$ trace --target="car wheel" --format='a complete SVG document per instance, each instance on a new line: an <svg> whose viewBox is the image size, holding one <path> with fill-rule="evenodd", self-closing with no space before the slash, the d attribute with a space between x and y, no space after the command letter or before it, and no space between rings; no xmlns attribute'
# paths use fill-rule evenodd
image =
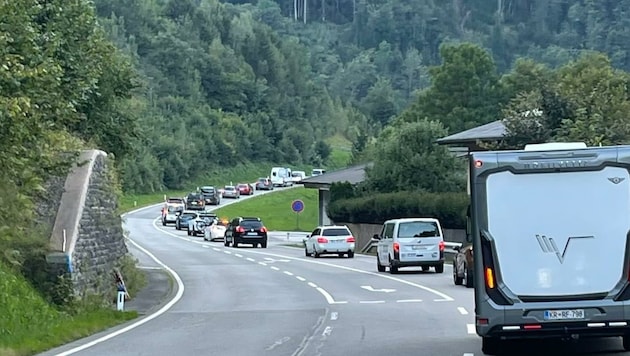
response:
<svg viewBox="0 0 630 356"><path fill-rule="evenodd" d="M233 242L232 240L232 247L237 248L238 248L238 244L235 239Z"/></svg>
<svg viewBox="0 0 630 356"><path fill-rule="evenodd" d="M347 254L348 258L352 258L354 257L354 253L353 251L349 251Z"/></svg>
<svg viewBox="0 0 630 356"><path fill-rule="evenodd" d="M225 238L224 245L225 247L229 247L230 244L228 240L226 239Z"/></svg>
<svg viewBox="0 0 630 356"><path fill-rule="evenodd" d="M465 276L464 275L465 286L468 288L473 288L474 284L474 277L473 270L468 268L467 266L464 266L464 270Z"/></svg>
<svg viewBox="0 0 630 356"><path fill-rule="evenodd" d="M187 235L189 236L193 235L192 234L190 230L187 230Z"/></svg>
<svg viewBox="0 0 630 356"><path fill-rule="evenodd" d="M390 262L389 269L390 274L397 274L398 272L398 265L397 267L394 263L390 256L389 264Z"/></svg>
<svg viewBox="0 0 630 356"><path fill-rule="evenodd" d="M261 247L263 248L267 248L267 241L265 241L261 243Z"/></svg>
<svg viewBox="0 0 630 356"><path fill-rule="evenodd" d="M162 226L166 226L167 225L166 221L163 220L162 222Z"/></svg>
<svg viewBox="0 0 630 356"><path fill-rule="evenodd" d="M377 271L380 272L384 272L386 271L386 267L382 265L381 265L379 256L377 253L376 257L377 267Z"/></svg>
<svg viewBox="0 0 630 356"><path fill-rule="evenodd" d="M457 262L454 258L453 263L453 280L455 285L462 285L464 278L458 276L459 272L456 266L457 266Z"/></svg>
<svg viewBox="0 0 630 356"><path fill-rule="evenodd" d="M307 248L305 246L304 250L305 252L305 256L308 257L310 256L310 253L309 253Z"/></svg>
<svg viewBox="0 0 630 356"><path fill-rule="evenodd" d="M435 268L435 272L438 273L443 273L444 271L444 266L443 262L439 264L434 267Z"/></svg>

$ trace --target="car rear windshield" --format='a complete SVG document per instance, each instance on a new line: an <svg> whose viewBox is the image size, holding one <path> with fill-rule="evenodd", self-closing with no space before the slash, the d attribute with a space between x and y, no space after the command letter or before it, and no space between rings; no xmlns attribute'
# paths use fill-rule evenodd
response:
<svg viewBox="0 0 630 356"><path fill-rule="evenodd" d="M189 194L188 196L188 200L193 200L200 199L201 197L200 195L196 194Z"/></svg>
<svg viewBox="0 0 630 356"><path fill-rule="evenodd" d="M436 237L440 237L440 233L438 227L438 225L434 222L428 222L417 221L413 222L404 222L399 224L398 238Z"/></svg>
<svg viewBox="0 0 630 356"><path fill-rule="evenodd" d="M323 232L323 236L346 236L351 235L350 231L348 229L344 228L332 228L330 229L324 229Z"/></svg>
<svg viewBox="0 0 630 356"><path fill-rule="evenodd" d="M256 229L262 227L263 225L260 221L254 220L242 220L240 224L243 228L250 229Z"/></svg>
<svg viewBox="0 0 630 356"><path fill-rule="evenodd" d="M178 211L182 211L183 210L182 207L178 207L172 206L168 207L168 213L173 213Z"/></svg>
<svg viewBox="0 0 630 356"><path fill-rule="evenodd" d="M184 213L180 215L183 217L181 218L193 218L197 215L193 213Z"/></svg>

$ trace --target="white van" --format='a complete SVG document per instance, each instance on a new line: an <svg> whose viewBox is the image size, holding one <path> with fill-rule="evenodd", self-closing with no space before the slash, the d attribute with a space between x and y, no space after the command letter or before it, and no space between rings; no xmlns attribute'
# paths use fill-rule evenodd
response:
<svg viewBox="0 0 630 356"><path fill-rule="evenodd" d="M317 176L322 175L326 173L326 170L324 169L316 168L311 171L311 176Z"/></svg>
<svg viewBox="0 0 630 356"><path fill-rule="evenodd" d="M439 221L434 218L404 218L389 220L384 223L380 234L375 234L374 238L379 240L377 248L377 270L384 273L387 266L390 273L395 274L402 267L422 267L422 271L428 271L430 267L434 268L436 273L443 273L444 267L444 252L445 246L442 229Z"/></svg>
<svg viewBox="0 0 630 356"><path fill-rule="evenodd" d="M292 173L290 168L282 167L274 167L271 169L270 178L273 186L277 186L284 187L293 185L292 177Z"/></svg>

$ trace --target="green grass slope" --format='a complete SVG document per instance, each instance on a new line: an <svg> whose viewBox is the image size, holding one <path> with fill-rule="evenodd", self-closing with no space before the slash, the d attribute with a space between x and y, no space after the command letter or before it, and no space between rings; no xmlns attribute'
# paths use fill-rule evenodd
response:
<svg viewBox="0 0 630 356"><path fill-rule="evenodd" d="M107 309L97 310L83 310L79 307L72 315L55 309L44 300L32 287L29 283L4 265L0 264L0 289L4 292L0 293L0 355L13 356L32 355L94 333L136 317L136 312L119 312Z"/></svg>
<svg viewBox="0 0 630 356"><path fill-rule="evenodd" d="M219 217L228 219L239 216L256 216L261 218L266 226L269 230L283 231L310 231L317 226L318 218L318 193L317 189L310 189L299 187L251 198L237 204L226 206L215 211ZM304 201L304 209L299 215L293 212L291 208L292 202L297 199Z"/></svg>

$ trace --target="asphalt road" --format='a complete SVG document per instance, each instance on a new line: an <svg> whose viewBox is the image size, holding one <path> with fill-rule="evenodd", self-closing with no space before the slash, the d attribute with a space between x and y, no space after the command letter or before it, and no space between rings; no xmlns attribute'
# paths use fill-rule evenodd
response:
<svg viewBox="0 0 630 356"><path fill-rule="evenodd" d="M75 354L95 356L126 355L193 355L246 356L269 355L279 356L352 355L370 356L393 355L482 355L480 338L474 333L473 298L472 290L453 285L450 266L441 274L417 271L403 272L398 275L376 272L375 257L356 255L354 259L333 257L316 259L304 256L303 249L286 246L284 235L272 234L268 249L224 247L221 242L204 242L201 237L188 237L185 231L176 231L172 226L162 227L158 222L159 208L143 210L126 216L126 226L132 239L176 272L185 287L181 299L164 313L143 325ZM575 343L533 343L514 345L523 355L540 354L587 354L596 355L621 354L621 340L617 339L581 340ZM594 353L597 349L611 351L607 353Z"/></svg>

